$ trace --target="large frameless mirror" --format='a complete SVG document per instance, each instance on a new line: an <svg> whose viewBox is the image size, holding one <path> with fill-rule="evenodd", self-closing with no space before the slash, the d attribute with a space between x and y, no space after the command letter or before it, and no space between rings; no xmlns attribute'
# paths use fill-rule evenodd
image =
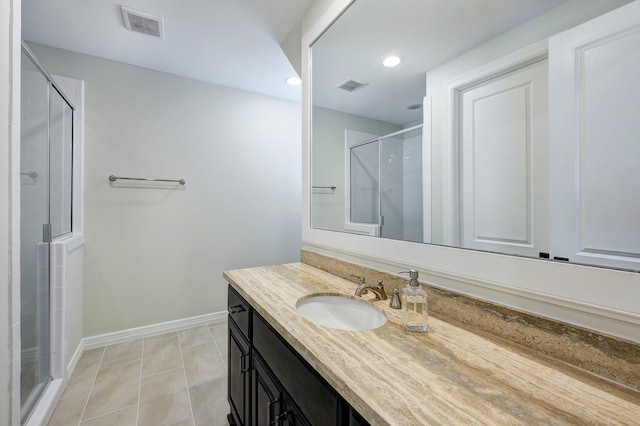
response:
<svg viewBox="0 0 640 426"><path fill-rule="evenodd" d="M311 90L312 108L311 227L317 229L525 256L546 258L640 271L640 188L640 169L632 159L640 158L639 128L635 116L640 107L640 89L628 79L640 73L640 7L627 0L492 0L404 1L356 0L311 46ZM626 16L623 26L608 17L616 13ZM396 56L395 67L382 62Z"/></svg>

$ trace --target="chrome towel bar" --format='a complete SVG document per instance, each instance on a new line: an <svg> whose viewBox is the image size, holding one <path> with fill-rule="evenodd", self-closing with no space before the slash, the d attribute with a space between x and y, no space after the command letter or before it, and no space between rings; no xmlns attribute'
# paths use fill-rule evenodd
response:
<svg viewBox="0 0 640 426"><path fill-rule="evenodd" d="M185 182L186 183L184 179L155 179L149 178L127 177L121 177L113 175L111 175L107 178L110 182L114 182L118 180L132 180L141 181L164 182L173 182L178 183L181 185L185 185Z"/></svg>
<svg viewBox="0 0 640 426"><path fill-rule="evenodd" d="M335 186L312 186L313 189L330 189L334 191L335 191L337 187Z"/></svg>

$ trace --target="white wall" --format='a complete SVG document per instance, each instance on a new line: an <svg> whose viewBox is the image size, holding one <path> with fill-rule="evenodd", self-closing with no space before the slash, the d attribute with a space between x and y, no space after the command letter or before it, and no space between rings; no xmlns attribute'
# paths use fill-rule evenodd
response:
<svg viewBox="0 0 640 426"><path fill-rule="evenodd" d="M12 50L11 33L12 29L11 0L0 0L0 425L6 425L11 424L11 401L12 379L11 361L13 354L11 342L12 331L11 316L11 307L13 287L11 269L11 205L11 160L12 156L11 143L11 96Z"/></svg>
<svg viewBox="0 0 640 426"><path fill-rule="evenodd" d="M85 231L84 260L84 335L88 336L224 310L226 306L226 284L222 276L223 269L296 261L300 256L300 108L299 104L39 45L31 45L35 54L51 73L85 80ZM108 183L107 176L112 175L160 178L185 178L186 187L150 188L149 184Z"/></svg>

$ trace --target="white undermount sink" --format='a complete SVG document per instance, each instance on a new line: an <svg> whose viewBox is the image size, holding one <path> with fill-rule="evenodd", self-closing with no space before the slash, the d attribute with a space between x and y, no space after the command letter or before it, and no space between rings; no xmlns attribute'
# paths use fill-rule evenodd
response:
<svg viewBox="0 0 640 426"><path fill-rule="evenodd" d="M369 330L377 328L385 324L387 320L386 316L380 309L365 301L341 295L332 295L320 294L305 297L299 300L296 305L297 312L307 319L318 324L328 327L337 329L355 331Z"/></svg>

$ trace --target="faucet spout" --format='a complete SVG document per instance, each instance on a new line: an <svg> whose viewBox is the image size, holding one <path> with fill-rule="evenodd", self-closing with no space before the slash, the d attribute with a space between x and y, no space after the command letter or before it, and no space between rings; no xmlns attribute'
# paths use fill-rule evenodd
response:
<svg viewBox="0 0 640 426"><path fill-rule="evenodd" d="M355 296L360 297L368 291L372 291L375 295L375 300L387 300L387 296L382 283L382 280L378 280L377 285L378 286L374 286L364 283L363 279L358 286L355 291Z"/></svg>

